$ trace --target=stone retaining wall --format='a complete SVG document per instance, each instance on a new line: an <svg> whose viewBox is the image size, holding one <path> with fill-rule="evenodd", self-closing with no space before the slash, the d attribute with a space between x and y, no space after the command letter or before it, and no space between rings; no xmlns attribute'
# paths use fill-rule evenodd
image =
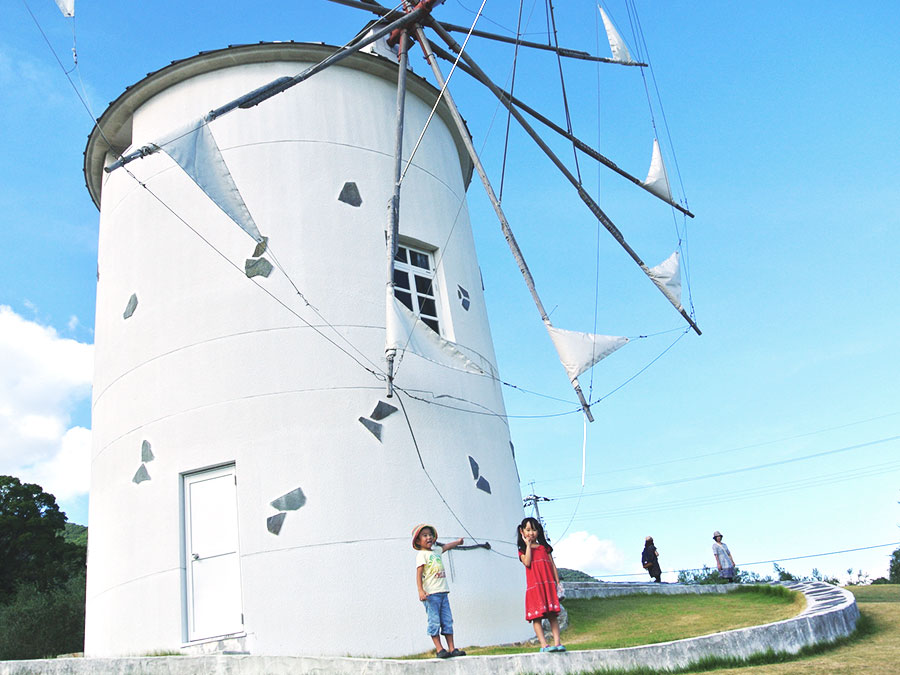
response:
<svg viewBox="0 0 900 675"><path fill-rule="evenodd" d="M299 673L398 675L480 675L484 673L540 673L567 674L606 668L650 667L661 671L686 666L707 656L728 656L745 658L770 649L779 652L795 653L805 646L833 641L854 632L860 613L851 592L819 582L803 583L785 582L785 586L804 594L808 606L799 615L783 621L676 641L619 649L572 651L564 653L535 653L494 656L475 656L444 660L414 660L307 657L271 657L247 655L148 657L96 659L68 658L45 660L0 662L0 675L88 675L112 673L119 675L193 675L197 673L229 675L295 675ZM698 593L725 592L727 586L684 586L676 584L617 584L573 582L565 584L567 597L604 597L633 593Z"/></svg>

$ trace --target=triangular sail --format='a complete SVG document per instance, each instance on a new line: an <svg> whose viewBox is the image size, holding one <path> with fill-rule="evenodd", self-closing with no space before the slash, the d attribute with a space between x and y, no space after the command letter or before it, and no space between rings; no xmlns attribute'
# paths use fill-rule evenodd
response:
<svg viewBox="0 0 900 675"><path fill-rule="evenodd" d="M587 370L596 363L623 346L629 341L627 337L610 336L564 330L547 324L547 329L557 351L561 361L571 380L575 380L579 375Z"/></svg>
<svg viewBox="0 0 900 675"><path fill-rule="evenodd" d="M484 374L483 370L458 349L454 344L440 336L423 322L394 296L389 285L387 289L386 352L410 351L426 359L437 363L477 374Z"/></svg>
<svg viewBox="0 0 900 675"><path fill-rule="evenodd" d="M75 10L75 0L55 0L58 7L62 13L64 17L73 17Z"/></svg>
<svg viewBox="0 0 900 675"><path fill-rule="evenodd" d="M598 5L607 35L613 59L618 62L625 63L633 63L630 53L623 39L602 7Z"/></svg>
<svg viewBox="0 0 900 675"><path fill-rule="evenodd" d="M672 197L669 183L658 140L654 138L651 162L648 174L643 184L650 191L664 199L671 201Z"/></svg>
<svg viewBox="0 0 900 675"><path fill-rule="evenodd" d="M680 274L679 253L677 250L668 258L665 261L654 267L649 269L649 277L657 287L661 290L677 309L682 310L681 299L681 291L682 287Z"/></svg>
<svg viewBox="0 0 900 675"><path fill-rule="evenodd" d="M218 205L237 225L258 242L263 239L234 181L205 119L200 118L171 133L164 139L155 144L175 161L214 203Z"/></svg>

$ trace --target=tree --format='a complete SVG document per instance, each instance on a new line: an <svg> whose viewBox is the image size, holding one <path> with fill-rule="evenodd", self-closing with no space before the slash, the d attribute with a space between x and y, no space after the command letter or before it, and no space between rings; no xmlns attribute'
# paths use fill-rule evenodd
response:
<svg viewBox="0 0 900 675"><path fill-rule="evenodd" d="M894 550L891 556L889 564L889 582L895 584L900 583L900 548Z"/></svg>
<svg viewBox="0 0 900 675"><path fill-rule="evenodd" d="M0 660L47 658L82 651L84 639L85 577L83 571L69 578L63 585L47 590L40 590L33 584L20 584L5 605L0 603Z"/></svg>
<svg viewBox="0 0 900 675"><path fill-rule="evenodd" d="M10 597L18 585L27 584L42 590L59 586L72 576L84 571L86 556L85 548L64 540L66 516L59 508L53 495L44 492L40 485L24 483L12 476L0 476L0 601Z"/></svg>

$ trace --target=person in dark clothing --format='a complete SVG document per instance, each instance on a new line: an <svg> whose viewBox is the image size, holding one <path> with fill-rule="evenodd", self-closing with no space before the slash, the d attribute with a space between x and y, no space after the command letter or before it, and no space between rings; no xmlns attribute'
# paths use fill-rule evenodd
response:
<svg viewBox="0 0 900 675"><path fill-rule="evenodd" d="M645 568L656 583L661 583L661 569L658 561L659 553L655 546L651 536L645 537L645 545L642 554L642 566Z"/></svg>

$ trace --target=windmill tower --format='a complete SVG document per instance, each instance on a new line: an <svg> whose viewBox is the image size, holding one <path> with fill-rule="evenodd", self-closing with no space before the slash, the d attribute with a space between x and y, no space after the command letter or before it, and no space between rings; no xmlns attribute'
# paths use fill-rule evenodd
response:
<svg viewBox="0 0 900 675"><path fill-rule="evenodd" d="M232 47L172 63L132 86L108 107L87 143L85 178L100 215L86 636L87 655L135 654L168 648L193 652L228 650L254 654L397 655L426 649L425 616L415 592L409 532L417 522L433 522L442 541L465 536L467 544L490 542L491 547L451 551L448 560L458 645L503 643L527 637L522 611L523 576L512 541L523 509L464 196L473 167L442 103L405 177L394 278L397 301L422 312L397 359L394 397L385 394L385 213L392 186L397 62L374 54L357 53L274 99L208 125L228 170L267 244L257 246L167 154L160 152L112 172L103 170L119 156L154 141L221 104L278 77L293 75L335 51L325 44L276 43ZM412 147L439 93L424 80L409 74L404 149ZM394 314L401 323L410 318L398 304Z"/></svg>

